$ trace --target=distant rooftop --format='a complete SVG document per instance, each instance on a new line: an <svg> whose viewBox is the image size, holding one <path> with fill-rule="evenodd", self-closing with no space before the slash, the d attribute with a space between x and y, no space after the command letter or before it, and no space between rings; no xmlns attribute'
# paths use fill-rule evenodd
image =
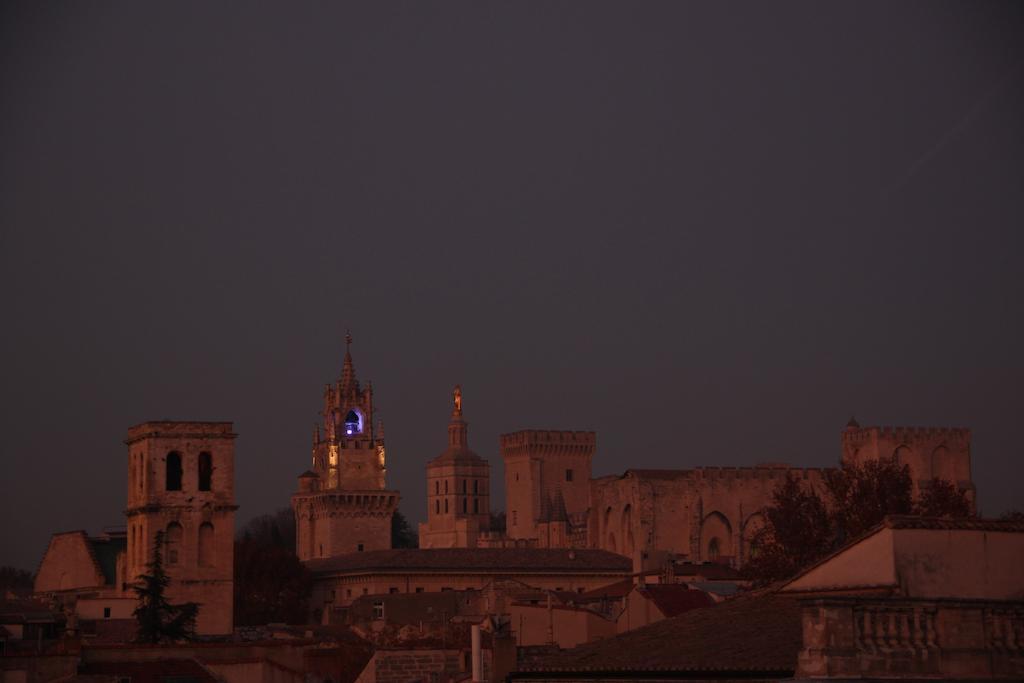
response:
<svg viewBox="0 0 1024 683"><path fill-rule="evenodd" d="M800 606L795 598L777 594L759 596L743 596L712 607L697 609L617 636L538 658L513 675L513 679L543 678L543 674L557 672L587 672L622 679L633 673L673 673L719 678L733 671L741 678L756 674L771 678L787 678L792 676L796 668L798 653L802 646Z"/></svg>
<svg viewBox="0 0 1024 683"><path fill-rule="evenodd" d="M457 549L400 549L359 552L328 558L309 560L305 565L313 572L319 574L365 572L425 572L444 571L501 573L600 572L628 574L633 566L629 558L603 550L585 549L493 548Z"/></svg>

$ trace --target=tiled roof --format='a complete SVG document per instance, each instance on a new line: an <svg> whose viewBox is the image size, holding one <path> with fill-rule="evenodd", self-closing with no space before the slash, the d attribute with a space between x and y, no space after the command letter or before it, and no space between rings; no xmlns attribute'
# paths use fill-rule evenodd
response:
<svg viewBox="0 0 1024 683"><path fill-rule="evenodd" d="M890 515L885 517L881 523L849 541L844 545L800 570L797 574L781 585L781 590L785 590L798 580L859 543L885 529L902 530L975 531L993 532L1024 533L1024 520L1004 520L973 518L961 518L957 519L908 515Z"/></svg>
<svg viewBox="0 0 1024 683"><path fill-rule="evenodd" d="M166 659L146 662L86 662L79 666L79 674L98 674L115 675L121 677L130 677L132 683L164 683L169 680L178 683L218 683L218 678L194 659Z"/></svg>
<svg viewBox="0 0 1024 683"><path fill-rule="evenodd" d="M620 678L631 673L658 672L714 672L716 676L728 672L759 672L781 677L793 676L802 642L800 606L795 598L777 594L760 596L743 596L706 609L697 609L615 637L586 644L542 658L522 668L522 678L536 677L540 672L612 672Z"/></svg>
<svg viewBox="0 0 1024 683"><path fill-rule="evenodd" d="M628 573L632 567L631 559L603 550L587 549L490 548L469 549L398 549L351 553L330 558L317 559L306 562L306 566L315 574L366 572L424 572L439 571L504 573L591 572Z"/></svg>
<svg viewBox="0 0 1024 683"><path fill-rule="evenodd" d="M638 593L650 599L666 617L673 617L693 609L715 606L716 602L709 594L701 590L693 589L681 584L651 584L637 589Z"/></svg>
<svg viewBox="0 0 1024 683"><path fill-rule="evenodd" d="M31 599L0 599L0 623L11 624L40 623L55 623L61 615L50 610L46 605Z"/></svg>
<svg viewBox="0 0 1024 683"><path fill-rule="evenodd" d="M592 590L586 591L578 596L582 599L589 599L610 598L615 599L623 597L632 591L634 584L632 578L627 578Z"/></svg>
<svg viewBox="0 0 1024 683"><path fill-rule="evenodd" d="M103 575L106 585L115 585L117 580L116 573L117 557L119 553L126 551L127 543L127 537L104 538L91 537L87 540L98 567Z"/></svg>
<svg viewBox="0 0 1024 683"><path fill-rule="evenodd" d="M677 577L690 576L699 576L709 580L719 581L724 580L738 580L741 576L739 571L727 565L711 562L707 562L699 564L690 562L678 562L673 566L674 573Z"/></svg>
<svg viewBox="0 0 1024 683"><path fill-rule="evenodd" d="M894 515L886 517L880 528L884 527L893 529L961 530L1024 533L1024 520L1003 520L972 518L963 518L957 519L903 515Z"/></svg>
<svg viewBox="0 0 1024 683"><path fill-rule="evenodd" d="M456 463L461 464L480 465L489 466L488 461L469 449L455 448L450 448L445 451L428 462L427 466Z"/></svg>

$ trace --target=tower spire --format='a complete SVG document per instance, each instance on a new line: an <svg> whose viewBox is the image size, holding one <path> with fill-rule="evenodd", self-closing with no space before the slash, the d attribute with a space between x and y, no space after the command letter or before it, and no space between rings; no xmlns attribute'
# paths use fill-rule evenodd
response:
<svg viewBox="0 0 1024 683"><path fill-rule="evenodd" d="M467 425L463 418L462 411L462 394L461 385L456 385L453 390L453 408L449 425L449 447L455 449L468 449L468 433Z"/></svg>
<svg viewBox="0 0 1024 683"><path fill-rule="evenodd" d="M343 394L346 396L354 389L355 383L355 374L350 349L352 342L352 337L348 329L345 336L346 350L343 365L341 381L340 382Z"/></svg>

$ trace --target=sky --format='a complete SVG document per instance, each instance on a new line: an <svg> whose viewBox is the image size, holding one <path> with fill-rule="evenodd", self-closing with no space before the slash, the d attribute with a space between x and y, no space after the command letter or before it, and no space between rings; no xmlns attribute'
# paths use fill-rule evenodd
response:
<svg viewBox="0 0 1024 683"><path fill-rule="evenodd" d="M307 464L324 385L339 377L348 329L358 377L372 382L387 436L389 486L401 490L401 509L414 523L425 517L424 462L444 450L453 384L462 384L471 447L492 462L494 504L504 506L498 434L529 428L596 430L595 476L647 468L787 462L800 466L835 466L844 423L971 427L974 481L982 514L1023 507L1021 423L1024 349L1024 10L1013 2L554 2L6 3L0 9L0 477L0 563L34 570L53 532L124 523L128 426L151 419L230 420L236 429L237 524L285 506Z"/></svg>

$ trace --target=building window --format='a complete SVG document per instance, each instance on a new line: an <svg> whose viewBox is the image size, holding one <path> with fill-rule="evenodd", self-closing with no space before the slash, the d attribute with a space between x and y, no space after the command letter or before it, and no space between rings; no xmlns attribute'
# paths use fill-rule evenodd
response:
<svg viewBox="0 0 1024 683"><path fill-rule="evenodd" d="M435 495L439 495L440 493L440 483L439 481L435 481Z"/></svg>
<svg viewBox="0 0 1024 683"><path fill-rule="evenodd" d="M517 511L513 510L512 513L512 524L513 526L517 526Z"/></svg>
<svg viewBox="0 0 1024 683"><path fill-rule="evenodd" d="M442 587L441 590L441 592L449 592L453 591L453 588L451 587Z"/></svg>
<svg viewBox="0 0 1024 683"><path fill-rule="evenodd" d="M207 522L200 525L198 536L198 563L200 567L214 567L214 526Z"/></svg>
<svg viewBox="0 0 1024 683"><path fill-rule="evenodd" d="M352 596L352 590L350 589L346 589L346 596L347 598L351 598Z"/></svg>
<svg viewBox="0 0 1024 683"><path fill-rule="evenodd" d="M357 552L363 552L364 548L364 544L360 543L357 546Z"/></svg>
<svg viewBox="0 0 1024 683"><path fill-rule="evenodd" d="M445 498L444 503L444 512L447 514L449 511L449 507L448 500L449 499Z"/></svg>
<svg viewBox="0 0 1024 683"><path fill-rule="evenodd" d="M518 471L516 472L515 473L515 481L519 481L519 475Z"/></svg>
<svg viewBox="0 0 1024 683"><path fill-rule="evenodd" d="M708 560L713 562L719 559L720 552L719 541L717 537L710 539L708 547Z"/></svg>
<svg viewBox="0 0 1024 683"><path fill-rule="evenodd" d="M380 620L384 619L384 606L382 601L375 601L373 604L373 619Z"/></svg>
<svg viewBox="0 0 1024 683"><path fill-rule="evenodd" d="M479 512L479 501L476 497L473 500L473 510L474 514L478 514Z"/></svg>
<svg viewBox="0 0 1024 683"><path fill-rule="evenodd" d="M479 493L479 489L478 484L479 484L479 480L474 480L473 492L475 496Z"/></svg>
<svg viewBox="0 0 1024 683"><path fill-rule="evenodd" d="M346 416L344 422L345 436L353 436L362 433L362 416L355 410L350 410Z"/></svg>
<svg viewBox="0 0 1024 683"><path fill-rule="evenodd" d="M323 548L322 544L319 544L319 556L322 557L323 555Z"/></svg>
<svg viewBox="0 0 1024 683"><path fill-rule="evenodd" d="M362 594L365 595L369 594L368 593L368 588L363 588L362 590Z"/></svg>
<svg viewBox="0 0 1024 683"><path fill-rule="evenodd" d="M440 512L440 500L435 500L435 514L439 514Z"/></svg>
<svg viewBox="0 0 1024 683"><path fill-rule="evenodd" d="M415 593L422 593L424 592L424 588L422 587L416 587L415 589Z"/></svg>
<svg viewBox="0 0 1024 683"><path fill-rule="evenodd" d="M462 482L462 493L465 494L467 493L467 484L468 480L463 479Z"/></svg>
<svg viewBox="0 0 1024 683"><path fill-rule="evenodd" d="M208 452L203 452L199 454L198 465L198 489L201 491L211 491L212 469L212 455Z"/></svg>
<svg viewBox="0 0 1024 683"><path fill-rule="evenodd" d="M568 482L572 482L573 480L573 470L571 469L566 469L565 472L565 481Z"/></svg>
<svg viewBox="0 0 1024 683"><path fill-rule="evenodd" d="M468 512L467 511L468 499L464 497L462 499L462 511L464 514Z"/></svg>
<svg viewBox="0 0 1024 683"><path fill-rule="evenodd" d="M446 495L449 491L448 480L445 480L444 483L444 492Z"/></svg>
<svg viewBox="0 0 1024 683"><path fill-rule="evenodd" d="M178 491L182 490L182 465L180 453L171 451L166 458L166 467L165 488L169 491Z"/></svg>
<svg viewBox="0 0 1024 683"><path fill-rule="evenodd" d="M109 607L104 607L103 610L103 618L105 619L109 619L111 615L111 608Z"/></svg>
<svg viewBox="0 0 1024 683"><path fill-rule="evenodd" d="M389 587L389 593L392 594L397 594L399 591L400 590L396 587Z"/></svg>

